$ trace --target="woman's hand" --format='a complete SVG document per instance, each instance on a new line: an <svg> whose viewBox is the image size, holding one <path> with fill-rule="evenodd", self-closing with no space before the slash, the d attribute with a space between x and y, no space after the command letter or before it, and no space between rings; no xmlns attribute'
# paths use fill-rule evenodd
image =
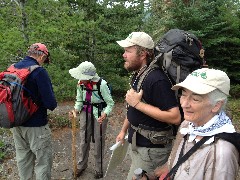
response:
<svg viewBox="0 0 240 180"><path fill-rule="evenodd" d="M164 165L155 169L154 172L156 177L160 177L159 180L163 180L165 178L169 171L167 164ZM171 180L169 178L166 179Z"/></svg>
<svg viewBox="0 0 240 180"><path fill-rule="evenodd" d="M102 114L97 120L101 125L103 121L105 119L106 119L107 116L106 113L102 113Z"/></svg>

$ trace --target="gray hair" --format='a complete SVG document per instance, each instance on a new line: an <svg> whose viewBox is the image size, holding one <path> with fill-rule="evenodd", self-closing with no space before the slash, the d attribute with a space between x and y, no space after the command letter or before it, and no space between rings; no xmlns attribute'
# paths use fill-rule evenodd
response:
<svg viewBox="0 0 240 180"><path fill-rule="evenodd" d="M45 55L42 51L34 50L30 49L29 51L28 49L28 56L38 56Z"/></svg>
<svg viewBox="0 0 240 180"><path fill-rule="evenodd" d="M29 57L30 56L38 56L36 57L41 56L45 53L43 51L39 50L38 51L39 46L35 44L34 44L30 46L27 53Z"/></svg>
<svg viewBox="0 0 240 180"><path fill-rule="evenodd" d="M225 110L226 104L227 104L227 100L228 96L224 93L217 89L215 89L215 90L209 93L208 94L208 95L210 102L213 106L220 101L224 102L223 103L222 107L220 108L219 112L223 110Z"/></svg>

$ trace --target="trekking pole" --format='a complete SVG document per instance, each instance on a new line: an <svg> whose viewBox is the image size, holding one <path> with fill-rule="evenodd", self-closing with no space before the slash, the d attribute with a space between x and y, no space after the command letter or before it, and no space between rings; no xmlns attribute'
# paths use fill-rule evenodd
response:
<svg viewBox="0 0 240 180"><path fill-rule="evenodd" d="M73 112L72 125L72 154L73 164L73 168L74 180L78 179L77 178L77 168L76 153L76 118L77 116L75 111L73 109L72 114Z"/></svg>
<svg viewBox="0 0 240 180"><path fill-rule="evenodd" d="M103 154L102 150L103 146L102 148L103 141L102 136L102 123L100 123L100 139L101 153L101 174L103 174ZM102 104L99 104L98 109L98 117L101 117L101 112L103 108L102 109Z"/></svg>
<svg viewBox="0 0 240 180"><path fill-rule="evenodd" d="M102 137L102 123L100 123L100 137L101 151L101 174L103 174L103 161L102 152L103 154L102 149L102 142L103 144L102 140L103 142Z"/></svg>

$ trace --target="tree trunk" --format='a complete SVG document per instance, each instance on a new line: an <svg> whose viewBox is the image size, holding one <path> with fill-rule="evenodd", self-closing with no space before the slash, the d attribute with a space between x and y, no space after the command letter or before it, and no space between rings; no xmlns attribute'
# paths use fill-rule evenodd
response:
<svg viewBox="0 0 240 180"><path fill-rule="evenodd" d="M27 45L29 43L29 39L27 29L27 15L25 11L25 6L26 0L20 0L19 5L21 12L22 19L21 30L22 31L24 40Z"/></svg>

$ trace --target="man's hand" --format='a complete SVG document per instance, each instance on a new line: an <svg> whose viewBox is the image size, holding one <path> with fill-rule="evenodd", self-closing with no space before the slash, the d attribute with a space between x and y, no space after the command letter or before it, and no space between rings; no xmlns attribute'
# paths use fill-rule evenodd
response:
<svg viewBox="0 0 240 180"><path fill-rule="evenodd" d="M122 145L123 143L124 145L125 139L124 140L125 137L125 132L121 131L116 138L116 143L120 141Z"/></svg>
<svg viewBox="0 0 240 180"><path fill-rule="evenodd" d="M138 93L133 89L131 87L131 89L127 91L125 101L126 99L126 101L130 106L135 107L141 100L143 94L143 90L139 90L141 91Z"/></svg>

